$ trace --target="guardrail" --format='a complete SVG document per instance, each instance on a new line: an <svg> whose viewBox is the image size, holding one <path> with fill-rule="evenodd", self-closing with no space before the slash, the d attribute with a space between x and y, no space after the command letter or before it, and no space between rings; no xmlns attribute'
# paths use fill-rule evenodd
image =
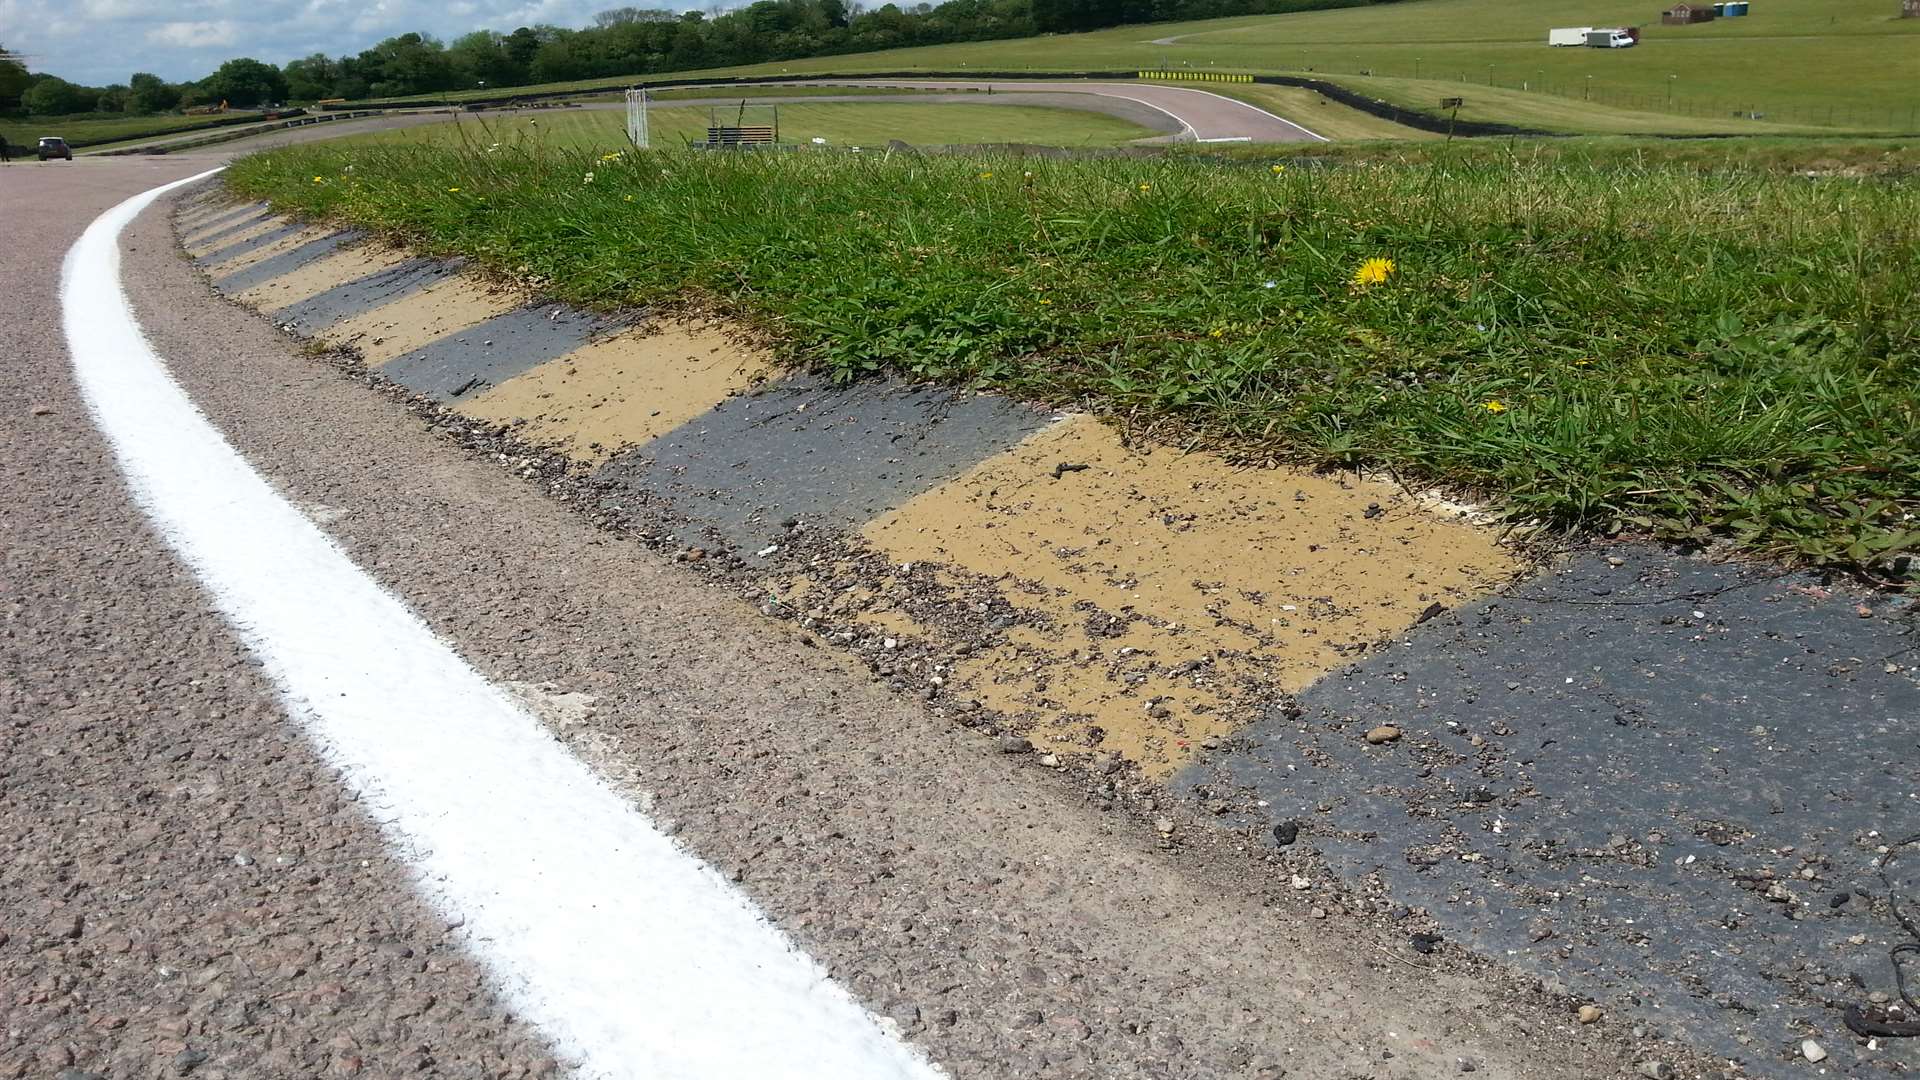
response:
<svg viewBox="0 0 1920 1080"><path fill-rule="evenodd" d="M385 110L373 109L323 114L305 114L278 121L269 121L241 130L221 131L203 138L184 138L169 142L99 151L96 156L161 155L176 151L195 149L251 137L269 132L335 121L382 115Z"/></svg>

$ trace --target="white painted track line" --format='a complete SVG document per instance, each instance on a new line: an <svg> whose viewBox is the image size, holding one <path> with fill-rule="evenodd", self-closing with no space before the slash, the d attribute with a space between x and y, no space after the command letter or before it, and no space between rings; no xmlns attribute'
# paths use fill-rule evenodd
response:
<svg viewBox="0 0 1920 1080"><path fill-rule="evenodd" d="M918 1051L890 1035L731 885L672 842L458 656L401 602L360 571L326 535L273 490L198 411L145 338L119 280L121 230L156 198L207 173L129 198L94 221L66 256L62 285L63 321L78 384L138 503L282 690L286 706L379 819L390 842L415 866L423 894L452 922L463 921L468 945L511 1008L537 1024L582 1077L623 1079L938 1078L941 1074Z"/></svg>

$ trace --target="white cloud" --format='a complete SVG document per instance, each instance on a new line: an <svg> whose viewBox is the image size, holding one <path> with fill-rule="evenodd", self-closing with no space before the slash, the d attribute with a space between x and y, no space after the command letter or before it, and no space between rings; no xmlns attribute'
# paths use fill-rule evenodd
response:
<svg viewBox="0 0 1920 1080"><path fill-rule="evenodd" d="M148 30L145 35L147 42L164 47L195 49L234 45L239 39L238 28L230 20L194 22L168 22Z"/></svg>

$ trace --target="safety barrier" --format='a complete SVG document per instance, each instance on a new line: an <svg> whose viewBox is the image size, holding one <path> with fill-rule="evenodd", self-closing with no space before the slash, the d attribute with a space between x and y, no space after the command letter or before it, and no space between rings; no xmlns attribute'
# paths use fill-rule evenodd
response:
<svg viewBox="0 0 1920 1080"><path fill-rule="evenodd" d="M1254 81L1254 76L1247 74L1221 73L1198 71L1143 71L1138 72L1136 78L1143 80L1174 81L1191 81L1225 83L1250 83Z"/></svg>

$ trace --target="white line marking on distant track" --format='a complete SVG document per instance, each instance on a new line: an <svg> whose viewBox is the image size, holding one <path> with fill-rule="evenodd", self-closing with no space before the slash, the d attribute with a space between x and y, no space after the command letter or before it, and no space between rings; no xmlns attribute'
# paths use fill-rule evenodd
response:
<svg viewBox="0 0 1920 1080"><path fill-rule="evenodd" d="M942 1075L914 1048L891 1036L730 884L677 846L470 666L270 486L199 412L147 341L121 285L118 237L155 198L205 173L129 198L94 221L67 254L62 281L63 320L78 383L139 504L278 685L287 707L362 799L378 809L390 841L413 861L422 891L443 915L464 921L467 943L513 1011L535 1022L582 1077L711 1080L898 1078L934 1080Z"/></svg>
<svg viewBox="0 0 1920 1080"><path fill-rule="evenodd" d="M1319 141L1328 142L1333 141L1315 132L1296 122L1249 103L1214 92L1190 87L1172 87L1194 93L1202 94L1252 110L1293 128Z"/></svg>

